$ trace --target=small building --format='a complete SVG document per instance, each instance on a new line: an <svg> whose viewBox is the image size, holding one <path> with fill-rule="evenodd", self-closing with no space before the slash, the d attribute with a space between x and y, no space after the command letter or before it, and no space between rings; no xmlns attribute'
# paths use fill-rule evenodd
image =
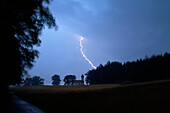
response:
<svg viewBox="0 0 170 113"><path fill-rule="evenodd" d="M84 75L82 73L81 78L81 80L75 80L73 81L73 85L84 85Z"/></svg>
<svg viewBox="0 0 170 113"><path fill-rule="evenodd" d="M74 80L73 83L73 85L84 85L84 81L80 80Z"/></svg>

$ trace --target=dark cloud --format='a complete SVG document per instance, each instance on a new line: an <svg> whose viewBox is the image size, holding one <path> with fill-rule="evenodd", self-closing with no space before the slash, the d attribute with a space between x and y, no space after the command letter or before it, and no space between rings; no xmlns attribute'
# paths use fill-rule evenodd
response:
<svg viewBox="0 0 170 113"><path fill-rule="evenodd" d="M105 0L99 2L99 5L96 0L92 1L91 0L84 2L76 0L83 7L75 8L75 12L78 11L77 16L72 19L76 22L82 23L78 26L69 26L71 27L75 27L75 32L81 33L88 38L95 38L96 40L100 40L104 42L108 42L104 46L103 44L103 48L107 48L110 53L113 48L118 48L114 51L119 51L120 55L124 55L127 61L132 55L134 60L136 57L142 57L146 55L156 54L160 54L170 50L169 43L170 45L170 35L169 31L170 27L170 1L154 0L144 0L140 1L132 0ZM96 43L96 51L98 48L98 45ZM73 5L72 7L77 7ZM86 5L88 7L86 10ZM99 49L101 51L104 49ZM125 60L124 58L120 60ZM115 54L114 52L113 50L113 54ZM139 54L138 56L135 54Z"/></svg>

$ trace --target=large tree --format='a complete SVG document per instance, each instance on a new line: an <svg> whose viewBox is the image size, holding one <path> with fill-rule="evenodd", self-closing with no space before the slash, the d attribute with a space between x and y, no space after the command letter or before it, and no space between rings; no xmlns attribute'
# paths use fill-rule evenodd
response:
<svg viewBox="0 0 170 113"><path fill-rule="evenodd" d="M51 1L52 0L1 0L0 3L0 13L1 17L0 21L1 33L1 54L2 58L1 65L2 68L0 80L0 85L3 86L7 86L10 84L15 84L19 83L24 72L26 72L26 69L30 69L33 65L33 62L35 62L35 57L38 57L38 51L34 49L34 45L39 46L40 46L41 41L39 38L39 34L40 36L41 32L45 25L51 28L53 27L57 29L56 23L54 18L52 14L49 10L48 6Z"/></svg>
<svg viewBox="0 0 170 113"><path fill-rule="evenodd" d="M61 80L59 75L56 74L52 76L52 84L55 85L60 85L60 82Z"/></svg>
<svg viewBox="0 0 170 113"><path fill-rule="evenodd" d="M66 75L63 81L66 83L63 85L73 85L73 81L76 80L76 76L74 75Z"/></svg>
<svg viewBox="0 0 170 113"><path fill-rule="evenodd" d="M41 85L45 84L44 83L44 79L39 76L36 76L32 77L32 86Z"/></svg>

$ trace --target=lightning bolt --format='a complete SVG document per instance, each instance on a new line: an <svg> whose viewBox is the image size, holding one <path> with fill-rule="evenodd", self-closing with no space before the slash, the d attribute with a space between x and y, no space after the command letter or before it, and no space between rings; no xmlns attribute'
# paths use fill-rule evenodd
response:
<svg viewBox="0 0 170 113"><path fill-rule="evenodd" d="M93 64L86 56L83 51L82 40L84 39L81 35L80 37L80 46L81 48L80 49L81 53L85 59L86 60L87 60L90 65L95 69L97 68L93 65Z"/></svg>

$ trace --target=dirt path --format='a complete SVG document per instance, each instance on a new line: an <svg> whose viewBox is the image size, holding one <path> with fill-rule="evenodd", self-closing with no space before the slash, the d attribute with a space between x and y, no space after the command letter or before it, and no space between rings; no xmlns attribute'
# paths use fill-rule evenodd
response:
<svg viewBox="0 0 170 113"><path fill-rule="evenodd" d="M23 100L18 97L13 93L8 94L10 95L4 97L2 102L4 103L1 104L2 110L1 108L2 113L46 113L44 112L38 108L27 102Z"/></svg>

